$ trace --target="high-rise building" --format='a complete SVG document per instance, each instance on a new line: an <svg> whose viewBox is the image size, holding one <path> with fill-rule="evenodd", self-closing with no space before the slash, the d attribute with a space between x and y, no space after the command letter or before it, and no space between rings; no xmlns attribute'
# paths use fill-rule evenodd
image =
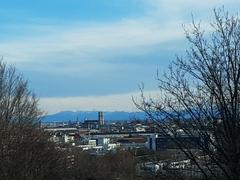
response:
<svg viewBox="0 0 240 180"><path fill-rule="evenodd" d="M99 125L104 125L104 113L102 112L98 112L98 117Z"/></svg>

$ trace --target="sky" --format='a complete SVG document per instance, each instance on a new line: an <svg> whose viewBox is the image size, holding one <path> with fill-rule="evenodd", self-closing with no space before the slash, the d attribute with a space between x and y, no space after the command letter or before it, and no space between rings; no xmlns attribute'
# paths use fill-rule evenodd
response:
<svg viewBox="0 0 240 180"><path fill-rule="evenodd" d="M176 55L183 56L188 46L184 33L183 26L189 26L193 16L196 21L201 21L203 28L208 29L207 24L213 20L213 9L223 7L233 14L238 12L240 5L240 0L203 0L199 1L193 0L49 0L9 0L0 2L0 55L7 64L12 64L22 73L29 83L29 88L37 94L40 100L39 105L45 112L50 114L65 110L78 111L82 110L121 111L135 111L136 109L132 101L132 97L139 97L139 84L144 83L146 95L157 96L156 71L162 73L166 71L171 61L175 59Z"/></svg>

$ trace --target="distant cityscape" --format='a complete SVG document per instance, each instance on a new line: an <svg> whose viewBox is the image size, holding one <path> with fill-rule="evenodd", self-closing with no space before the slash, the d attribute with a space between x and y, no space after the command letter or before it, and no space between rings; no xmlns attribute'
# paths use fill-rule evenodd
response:
<svg viewBox="0 0 240 180"><path fill-rule="evenodd" d="M87 118L83 121L78 119L66 121L55 121L43 121L41 125L45 130L51 134L51 140L60 146L64 144L67 144L91 155L99 156L100 155L105 155L109 153L116 153L121 150L126 151L133 152L135 156L139 158L138 171L143 173L147 172L153 174L161 172L163 174L165 166L173 170L184 170L190 166L192 166L189 159L182 159L181 152L179 148L172 140L169 133L169 137L163 135L156 122L146 119L135 119L129 120L131 119L107 120L105 118L104 112L87 112L90 114L94 113L97 118L95 119L91 119ZM179 129L179 137L183 141L192 149L199 150L197 145L200 138L198 137L191 137L187 136ZM163 154L170 154L172 159L161 160L157 159L153 160L152 157L159 153ZM61 114L77 114L72 112L71 112ZM178 161L174 158L172 156L178 156ZM144 113L137 113L143 117ZM146 160L141 160L142 156Z"/></svg>

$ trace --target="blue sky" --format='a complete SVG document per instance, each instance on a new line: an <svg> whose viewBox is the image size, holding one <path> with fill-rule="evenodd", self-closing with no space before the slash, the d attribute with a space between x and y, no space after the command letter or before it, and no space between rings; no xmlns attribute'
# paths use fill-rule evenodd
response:
<svg viewBox="0 0 240 180"><path fill-rule="evenodd" d="M191 15L193 14L196 20L201 20L203 27L208 30L208 22L212 20L213 15L212 10L223 6L232 13L237 13L240 6L240 0L203 0L199 2L192 0L49 0L34 1L30 0L11 0L0 2L0 54L8 64L14 64L17 68L29 81L30 88L40 97L40 107L48 113L52 113L64 110L119 110L132 111L136 110L130 98L138 95L138 86L141 82L145 83L147 94L157 95L155 77L157 69L161 72L166 71L170 61L174 59L176 54L182 55L188 46L184 36L182 25L191 23Z"/></svg>

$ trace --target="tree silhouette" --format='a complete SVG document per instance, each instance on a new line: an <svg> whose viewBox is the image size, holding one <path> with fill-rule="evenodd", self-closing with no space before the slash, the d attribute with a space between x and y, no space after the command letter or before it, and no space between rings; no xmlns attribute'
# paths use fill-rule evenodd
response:
<svg viewBox="0 0 240 180"><path fill-rule="evenodd" d="M22 180L58 179L60 173L56 171L60 169L61 163L58 162L61 160L60 152L56 150L55 145L51 142L49 142L49 136L39 126L39 121L41 116L41 112L38 108L38 100L34 94L28 89L27 82L23 79L22 75L18 74L13 66L8 66L1 61L0 64L0 179L7 180L15 180L13 179Z"/></svg>
<svg viewBox="0 0 240 180"><path fill-rule="evenodd" d="M185 57L178 57L171 65L168 72L162 77L158 76L158 85L161 95L160 99L146 98L143 92L140 100L134 100L138 108L146 112L150 118L157 122L159 127L164 134L172 139L192 162L197 169L207 178L213 177L217 179L221 176L227 179L232 180L240 179L240 166L239 162L240 158L240 21L238 16L231 16L223 8L219 10L214 10L215 20L211 24L212 30L208 33L204 32L201 28L200 24L197 24L193 21L191 28L186 30L186 37L190 45ZM200 137L201 141L197 142L198 152L194 151L177 137L182 136L179 132L180 129L186 137Z"/></svg>

